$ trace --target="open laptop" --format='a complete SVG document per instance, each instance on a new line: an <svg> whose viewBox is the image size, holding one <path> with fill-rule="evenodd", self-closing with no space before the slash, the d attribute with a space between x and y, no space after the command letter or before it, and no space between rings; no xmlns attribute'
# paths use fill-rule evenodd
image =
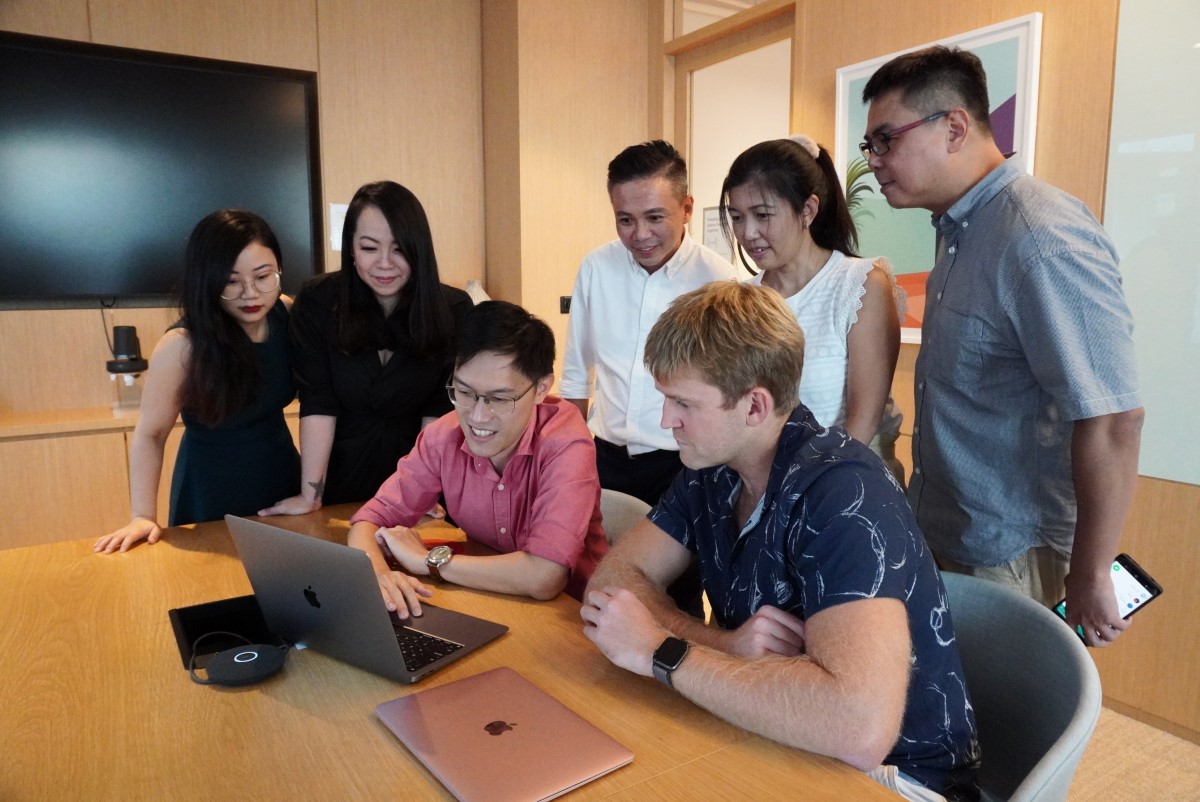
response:
<svg viewBox="0 0 1200 802"><path fill-rule="evenodd" d="M525 802L555 798L631 762L633 753L510 668L499 668L389 701L377 706L376 715L460 802Z"/></svg>
<svg viewBox="0 0 1200 802"><path fill-rule="evenodd" d="M509 627L421 602L422 616L401 620L384 604L371 562L365 553L352 547L317 539L259 522L227 515L226 521L264 617L272 631L289 642L297 642L361 668L401 682L414 682L504 634Z"/></svg>

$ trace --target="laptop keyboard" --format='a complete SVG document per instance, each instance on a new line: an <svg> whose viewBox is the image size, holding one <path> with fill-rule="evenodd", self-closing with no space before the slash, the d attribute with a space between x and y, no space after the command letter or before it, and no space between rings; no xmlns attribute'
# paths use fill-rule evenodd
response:
<svg viewBox="0 0 1200 802"><path fill-rule="evenodd" d="M462 644L457 643L407 627L394 617L393 626L406 668L410 672L419 670L444 657L462 648Z"/></svg>

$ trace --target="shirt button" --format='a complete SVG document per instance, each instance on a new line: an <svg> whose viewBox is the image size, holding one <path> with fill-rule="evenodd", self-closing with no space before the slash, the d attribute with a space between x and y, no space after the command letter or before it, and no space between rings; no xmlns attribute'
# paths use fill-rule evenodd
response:
<svg viewBox="0 0 1200 802"><path fill-rule="evenodd" d="M950 246L948 249L948 253L951 254L955 254L957 249L956 246Z"/></svg>
<svg viewBox="0 0 1200 802"><path fill-rule="evenodd" d="M968 227L968 221L963 221L962 223L962 227L964 228Z"/></svg>
<svg viewBox="0 0 1200 802"><path fill-rule="evenodd" d="M501 483L497 485L497 490L502 491L506 488L505 487L503 483Z"/></svg>
<svg viewBox="0 0 1200 802"><path fill-rule="evenodd" d="M921 474L921 469L918 467L914 467L913 472L915 474Z"/></svg>
<svg viewBox="0 0 1200 802"><path fill-rule="evenodd" d="M940 301L942 298L942 294L943 294L940 290L937 294L936 298Z"/></svg>
<svg viewBox="0 0 1200 802"><path fill-rule="evenodd" d="M918 389L922 389L923 391L924 383L923 381L917 385Z"/></svg>
<svg viewBox="0 0 1200 802"><path fill-rule="evenodd" d="M507 530L507 528L502 526L499 530L500 534L506 534Z"/></svg>
<svg viewBox="0 0 1200 802"><path fill-rule="evenodd" d="M914 426L913 428L913 432L914 434L918 434L920 430L919 426Z"/></svg>

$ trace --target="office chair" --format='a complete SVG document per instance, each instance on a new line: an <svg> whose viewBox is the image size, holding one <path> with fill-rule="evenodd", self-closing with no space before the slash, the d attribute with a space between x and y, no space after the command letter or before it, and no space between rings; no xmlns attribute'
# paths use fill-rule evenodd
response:
<svg viewBox="0 0 1200 802"><path fill-rule="evenodd" d="M650 508L647 503L635 497L611 489L602 489L600 504L603 520L603 525L610 545L616 542L619 537L632 526L645 517Z"/></svg>
<svg viewBox="0 0 1200 802"><path fill-rule="evenodd" d="M977 720L981 753L980 781L984 800L1009 800L1013 802L1061 802L1066 799L1068 787L1098 719L1101 705L1101 683L1096 667L1081 640L1053 611L1009 589L983 579L943 572L958 647Z"/></svg>

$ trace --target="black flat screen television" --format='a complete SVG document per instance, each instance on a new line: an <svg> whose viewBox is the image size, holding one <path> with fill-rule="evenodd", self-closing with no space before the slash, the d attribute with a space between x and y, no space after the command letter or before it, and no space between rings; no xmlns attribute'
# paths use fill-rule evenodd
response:
<svg viewBox="0 0 1200 802"><path fill-rule="evenodd" d="M249 209L263 216L274 229L283 250L285 291L294 294L304 279L322 270L323 256L316 80L313 73L0 33L0 302L12 309L45 306L90 306L100 301L166 302L179 287L186 239L197 221L213 210L229 207Z"/></svg>

